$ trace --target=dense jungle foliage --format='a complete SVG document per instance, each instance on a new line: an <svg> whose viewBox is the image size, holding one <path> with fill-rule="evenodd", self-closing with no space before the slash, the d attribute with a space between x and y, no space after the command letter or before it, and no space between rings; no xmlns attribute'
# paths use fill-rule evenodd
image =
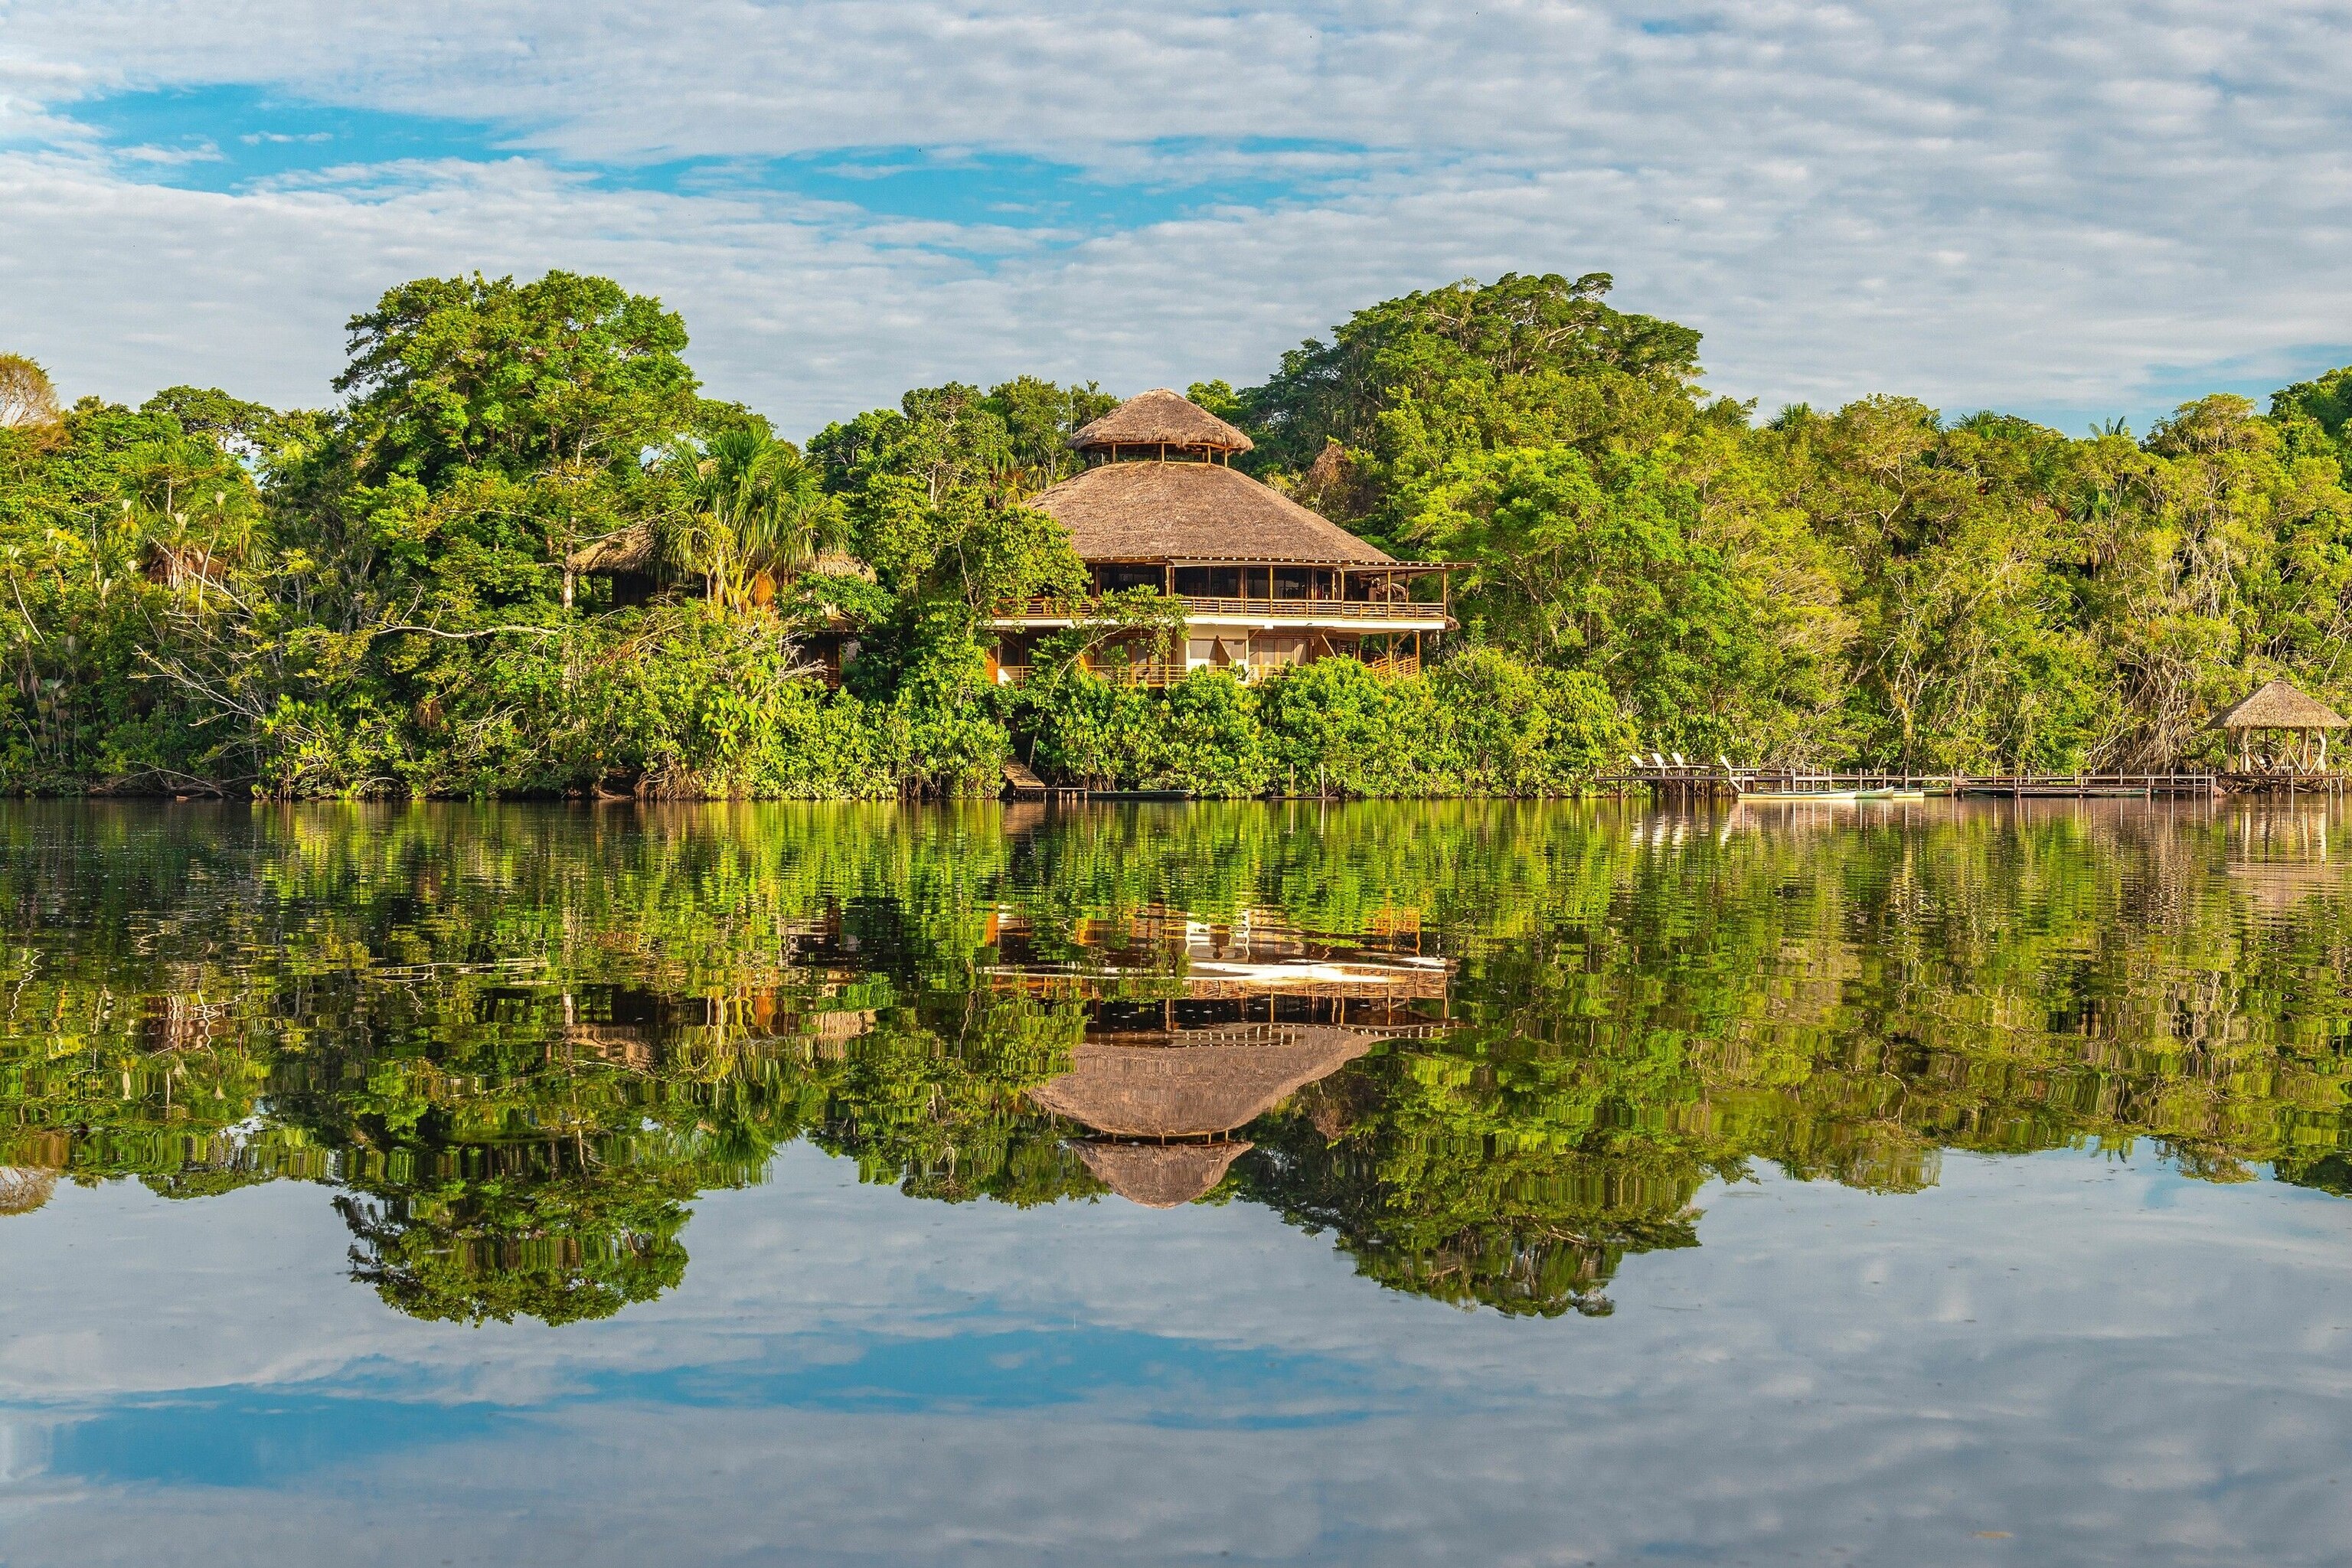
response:
<svg viewBox="0 0 2352 1568"><path fill-rule="evenodd" d="M1071 781L1205 793L1540 794L1570 790L1632 747L1740 760L1987 772L2155 766L2218 755L2214 714L2273 674L2341 703L2352 690L2339 662L2352 610L2351 368L2276 392L2266 412L2229 395L2185 405L2141 439L2119 426L2079 437L1987 411L1954 419L1899 395L1770 416L1703 390L1696 331L1610 307L1608 277L1507 276L1385 300L1287 355L1263 385L1191 389L1259 442L1246 467L1399 555L1465 562L1451 657L1415 679L1386 682L1338 660L1250 687L1205 670L1165 696L1126 688L1082 667L1117 634L1168 626L1167 606L1126 600L1041 654L1033 683L1003 689L986 680L984 611L1006 597L1074 595L1084 577L1063 533L1023 501L1073 468L1066 437L1111 398L1036 379L925 388L792 444L753 410L701 397L678 316L607 280L553 272L537 280L418 279L353 318L333 408L284 413L184 385L133 409L89 400L61 408L37 365L0 355L0 543L8 678L0 693L0 789L321 795L632 793L672 795L870 796L990 792L1007 756ZM566 553L631 527L650 529L672 593L621 608L593 577L566 595ZM863 649L840 692L810 675L806 637L821 625L851 626Z"/></svg>
<svg viewBox="0 0 2352 1568"><path fill-rule="evenodd" d="M0 1226L67 1184L129 1177L187 1200L271 1180L321 1184L351 1233L352 1275L402 1311L438 1318L602 1316L676 1286L688 1262L681 1237L698 1194L758 1181L779 1149L803 1141L922 1201L1110 1201L1076 1152L1086 1132L1031 1099L1100 1023L1102 1004L1187 996L1187 930L1281 929L1364 952L1381 945L1448 965L1443 1000L1415 1003L1431 1026L1376 1046L1238 1130L1252 1144L1208 1198L1255 1203L1331 1240L1381 1285L1507 1312L1607 1311L1606 1283L1629 1254L1701 1242L1701 1188L1769 1166L1885 1193L1935 1185L1943 1151L2148 1150L2198 1180L2282 1179L2352 1192L2346 1042L2352 1032L2352 903L2319 816L2085 811L1735 825L1628 816L1612 804L1109 807L675 805L628 809L453 805L16 805L0 826ZM1095 979L1093 998L1004 983L1044 963Z"/></svg>

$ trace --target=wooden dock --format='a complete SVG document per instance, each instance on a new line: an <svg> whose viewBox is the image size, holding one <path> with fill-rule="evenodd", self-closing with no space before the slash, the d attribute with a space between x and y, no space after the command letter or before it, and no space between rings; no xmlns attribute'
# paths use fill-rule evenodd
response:
<svg viewBox="0 0 2352 1568"><path fill-rule="evenodd" d="M1980 778L1960 776L1953 781L1950 793L1960 795L2010 798L2209 798L2222 793L2217 774L2200 772L2130 773L2023 774Z"/></svg>
<svg viewBox="0 0 2352 1568"><path fill-rule="evenodd" d="M1016 761L1007 761L1003 767L1003 795L1015 801L1066 800L1081 798L1087 792L1073 786L1049 784L1024 764Z"/></svg>
<svg viewBox="0 0 2352 1568"><path fill-rule="evenodd" d="M1660 760L1633 767L1601 783L1617 787L1642 787L1659 796L1686 800L1711 799L1831 803L1887 801L1932 797L2035 798L2209 798L2227 794L2290 793L2298 784L2277 774L2241 775L2198 771L1974 776L1878 771L1840 772L1782 768L1742 768L1721 763L1701 764ZM2300 780L2301 793L2343 792L2343 784L2336 774Z"/></svg>

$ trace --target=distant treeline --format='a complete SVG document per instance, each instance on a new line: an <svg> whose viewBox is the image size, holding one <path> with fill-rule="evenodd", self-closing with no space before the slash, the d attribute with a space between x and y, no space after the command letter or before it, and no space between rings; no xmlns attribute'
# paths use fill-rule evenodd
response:
<svg viewBox="0 0 2352 1568"><path fill-rule="evenodd" d="M353 319L335 408L285 413L193 386L167 389L136 410L89 399L62 409L38 365L0 355L0 539L8 680L0 687L0 789L330 795L636 793L684 795L857 795L992 791L1008 756L1069 781L1218 793L1544 794L1571 790L1634 747L1712 758L1980 772L2158 766L2221 754L2210 720L2273 674L2340 702L2352 692L2338 664L2352 608L2351 369L2276 392L2267 411L2224 394L2184 405L2142 440L2119 425L2077 437L1990 411L1952 420L1900 396L1773 415L1702 390L1696 331L1610 308L1606 275L1470 281L1374 305L1288 355L1263 385L1190 390L1259 443L1244 467L1399 555L1468 563L1455 593L1464 628L1426 674L1391 682L1335 659L1248 687L1209 670L1164 693L1132 689L1087 668L1123 635L1166 625L1166 609L1136 600L1039 651L1022 687L988 680L986 610L1003 599L1077 595L1085 575L1058 525L1022 502L1074 468L1066 436L1113 400L1037 379L922 389L792 445L754 410L701 397L678 316L606 280L553 272L538 280L418 279ZM671 593L617 607L601 579L566 580L570 552L643 523ZM806 638L846 627L861 646L838 692L812 672Z"/></svg>

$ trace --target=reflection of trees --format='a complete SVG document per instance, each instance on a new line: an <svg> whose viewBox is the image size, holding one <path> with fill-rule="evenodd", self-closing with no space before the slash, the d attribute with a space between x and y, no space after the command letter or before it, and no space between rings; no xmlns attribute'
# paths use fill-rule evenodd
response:
<svg viewBox="0 0 2352 1568"><path fill-rule="evenodd" d="M971 991L952 1006L927 1006L886 1017L835 1059L813 1069L824 1098L824 1116L812 1136L821 1149L856 1159L863 1181L897 1183L908 1195L956 1202L986 1197L1024 1207L1100 1190L1080 1160L1062 1143L1050 1121L1026 1109L1022 1090L1062 1069L1085 1020L1076 1011Z"/></svg>
<svg viewBox="0 0 2352 1568"><path fill-rule="evenodd" d="M340 1194L334 1202L354 1236L352 1278L373 1286L387 1303L415 1318L467 1321L530 1316L552 1324L608 1316L630 1302L650 1300L682 1280L688 1256L678 1238L694 1189L683 1172L654 1166L594 1169L579 1144L499 1150L494 1157L462 1161L467 1173L385 1197Z"/></svg>
<svg viewBox="0 0 2352 1568"><path fill-rule="evenodd" d="M2285 1160L2277 1164L2274 1171L2280 1178L2292 1184L2330 1193L2341 1196L2352 1196L2352 1154L2340 1152L2318 1157Z"/></svg>
<svg viewBox="0 0 2352 1568"><path fill-rule="evenodd" d="M1603 1289L1624 1254L1696 1245L1692 1198L1709 1177L1738 1175L1738 1160L1693 1140L1644 1132L1604 1093L1596 1097L1589 1072L1546 1091L1490 1069L1473 1045L1444 1042L1394 1047L1354 1063L1253 1129L1258 1151L1238 1167L1240 1195L1268 1205L1296 1225L1331 1232L1362 1274L1386 1285L1466 1306L1484 1305L1514 1314L1607 1313Z"/></svg>
<svg viewBox="0 0 2352 1568"><path fill-rule="evenodd" d="M671 1288L683 1278L688 1255L678 1237L698 1193L756 1181L776 1148L804 1132L815 1105L795 1061L811 1037L772 1029L807 1021L767 994L744 1007L714 1006L697 998L673 1005L607 992L499 998L425 1029L387 1036L379 1050L344 1049L282 1075L272 1118L332 1154L338 1208L353 1234L352 1278L374 1286L387 1302L414 1316L471 1321L526 1315L553 1323L604 1316ZM615 1005L645 1021L610 1023Z"/></svg>
<svg viewBox="0 0 2352 1568"><path fill-rule="evenodd" d="M354 1271L404 1310L446 1318L597 1316L668 1288L686 1267L678 1235L696 1194L757 1180L778 1147L802 1137L916 1197L1034 1204L1102 1193L1104 1170L1149 1201L1242 1195L1333 1236L1368 1278L1439 1299L1519 1312L1605 1310L1604 1286L1626 1253L1694 1243L1700 1188L1768 1160L1794 1174L1895 1193L1934 1184L1942 1152L2153 1145L2190 1176L2224 1181L2259 1173L2347 1193L2346 1044L2352 1039L2352 888L2305 818L2105 811L1935 814L1911 832L1868 816L1830 830L1797 816L1653 818L1567 805L1054 811L1008 822L992 809L709 807L630 812L342 809L152 813L10 808L0 829L0 1210L37 1205L56 1183L135 1175L167 1195L196 1197L272 1178L331 1182L354 1238ZM1414 940L1453 963L1437 1037L1397 1039L1300 1086L1245 1126L1097 1129L1047 1114L1083 1041L1163 1027L1173 1051L1215 1023L1186 988L1185 920L1222 931L1271 913L1295 931ZM1084 977L1095 999L991 984L1014 962Z"/></svg>

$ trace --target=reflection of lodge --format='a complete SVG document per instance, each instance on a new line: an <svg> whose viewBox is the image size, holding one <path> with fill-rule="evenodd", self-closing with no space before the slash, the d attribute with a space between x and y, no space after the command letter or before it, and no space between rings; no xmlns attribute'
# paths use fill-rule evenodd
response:
<svg viewBox="0 0 2352 1568"><path fill-rule="evenodd" d="M804 1057L835 1060L875 1023L873 1008L824 1007L825 996L796 996L777 989L758 990L740 996L668 996L618 988L608 994L597 1017L582 1016L583 997L564 994L562 1041L573 1055L640 1074L655 1070L667 1051L705 1040L725 1040L737 1050L791 1049Z"/></svg>
<svg viewBox="0 0 2352 1568"><path fill-rule="evenodd" d="M170 994L149 999L142 1033L150 1049L156 1052L196 1051L212 1046L215 1028L231 1016L234 1007L227 1002L205 1002L199 997L184 994Z"/></svg>
<svg viewBox="0 0 2352 1568"><path fill-rule="evenodd" d="M1449 969L1444 962L1396 947L1340 945L1277 928L1212 925L1160 910L1104 927L1089 924L1074 934L1089 948L1089 963L1051 963L1035 959L1034 934L1014 921L999 921L998 950L1012 959L991 973L996 988L1078 1001L1087 1007L1088 1027L1067 1072L1029 1091L1034 1103L1087 1130L1074 1148L1094 1175L1129 1200L1152 1207L1179 1207L1213 1189L1251 1142L1232 1135L1300 1089L1330 1076L1381 1042L1442 1033Z"/></svg>

